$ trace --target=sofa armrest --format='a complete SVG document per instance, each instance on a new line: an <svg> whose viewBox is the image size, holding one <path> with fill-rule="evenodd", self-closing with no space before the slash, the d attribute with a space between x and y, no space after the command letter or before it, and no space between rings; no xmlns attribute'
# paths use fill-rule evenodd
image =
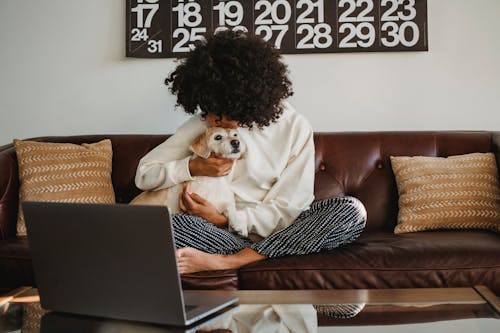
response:
<svg viewBox="0 0 500 333"><path fill-rule="evenodd" d="M500 177L500 132L492 132L492 152L495 154L498 172L498 173Z"/></svg>
<svg viewBox="0 0 500 333"><path fill-rule="evenodd" d="M17 161L13 145L6 145L1 147L0 152L0 235L0 239L15 238L16 231L16 224L18 209L18 201L19 185Z"/></svg>

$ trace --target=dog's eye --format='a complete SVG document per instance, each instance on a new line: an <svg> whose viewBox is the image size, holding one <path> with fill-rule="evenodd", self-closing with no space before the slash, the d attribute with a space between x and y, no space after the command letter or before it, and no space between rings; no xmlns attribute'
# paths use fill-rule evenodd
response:
<svg viewBox="0 0 500 333"><path fill-rule="evenodd" d="M218 141L222 139L222 135L217 135L214 137L215 138L213 139Z"/></svg>
<svg viewBox="0 0 500 333"><path fill-rule="evenodd" d="M236 132L234 135L233 133L233 137L237 137L237 136Z"/></svg>

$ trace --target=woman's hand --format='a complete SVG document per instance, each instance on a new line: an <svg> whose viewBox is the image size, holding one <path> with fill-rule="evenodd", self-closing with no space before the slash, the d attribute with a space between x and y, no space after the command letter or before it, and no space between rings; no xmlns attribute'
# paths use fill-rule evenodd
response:
<svg viewBox="0 0 500 333"><path fill-rule="evenodd" d="M189 162L189 171L192 176L200 176L219 177L228 175L231 171L234 161L235 160L224 158L219 158L215 156L212 156L206 159L202 158L196 158L190 161Z"/></svg>
<svg viewBox="0 0 500 333"><path fill-rule="evenodd" d="M179 196L179 205L181 210L191 215L195 215L201 217L219 227L225 227L228 223L228 219L223 215L219 213L215 207L209 202L195 193L189 193L187 184L184 184L183 188L183 192Z"/></svg>

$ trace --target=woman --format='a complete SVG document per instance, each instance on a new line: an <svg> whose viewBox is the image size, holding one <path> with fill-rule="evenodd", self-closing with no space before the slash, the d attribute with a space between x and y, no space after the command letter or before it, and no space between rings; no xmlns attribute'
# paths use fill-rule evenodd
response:
<svg viewBox="0 0 500 333"><path fill-rule="evenodd" d="M189 144L209 127L239 128L240 138L247 144L247 155L235 163L231 188L235 194L236 209L220 214L210 202L185 188L178 202L184 213L172 216L179 271L182 274L206 270L233 269L267 258L313 253L332 249L355 240L363 230L366 220L366 212L361 202L353 197L341 197L313 203L313 192L315 167L313 133L310 124L284 101L292 92L286 65L282 63L280 53L264 40L228 30L217 34L197 46L177 67L165 82L177 97L177 104L194 116L178 129L176 133L141 159L136 173L136 185L143 190L159 190L190 180L195 176L223 176L229 174L234 165L232 160L213 157L206 159L190 159Z"/></svg>

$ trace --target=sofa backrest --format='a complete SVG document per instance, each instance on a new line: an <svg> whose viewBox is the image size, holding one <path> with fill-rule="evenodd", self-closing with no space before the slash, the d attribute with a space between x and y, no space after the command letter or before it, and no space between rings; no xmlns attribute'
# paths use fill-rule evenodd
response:
<svg viewBox="0 0 500 333"><path fill-rule="evenodd" d="M396 224L398 205L398 194L390 163L390 156L446 156L477 152L492 152L496 154L498 167L500 164L500 132L353 132L349 133L315 133L316 161L315 195L317 200L340 195L350 195L359 198L366 206L368 213L367 231L391 231ZM113 146L113 170L112 176L117 202L127 203L140 192L134 185L135 170L140 159L149 151L168 138L168 135L88 135L86 136L43 137L30 140L50 142L91 143L107 138L111 139ZM15 227L17 218L19 181L16 155L12 145L0 146L0 237L5 238L15 237Z"/></svg>
<svg viewBox="0 0 500 333"><path fill-rule="evenodd" d="M362 201L366 207L368 215L367 230L373 231L377 230L392 231L396 225L398 208L398 193L390 161L390 156L434 156L444 157L475 152L492 152L496 154L497 167L500 171L500 132L368 132L358 133L320 133L315 135L316 151L316 166L315 193L316 199L320 199L344 194L356 197Z"/></svg>

